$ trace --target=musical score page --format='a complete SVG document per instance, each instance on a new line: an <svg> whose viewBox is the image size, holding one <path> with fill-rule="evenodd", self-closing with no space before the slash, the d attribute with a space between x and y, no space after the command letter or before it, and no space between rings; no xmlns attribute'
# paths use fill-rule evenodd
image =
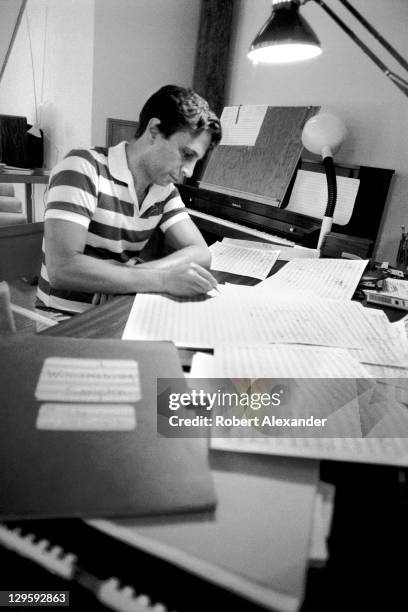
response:
<svg viewBox="0 0 408 612"><path fill-rule="evenodd" d="M327 204L327 180L325 174L319 172L307 171L299 169L297 173L293 189L286 210L320 219L324 217ZM350 221L360 183L359 179L337 176L337 201L333 217L334 223L341 225L346 225Z"/></svg>
<svg viewBox="0 0 408 612"><path fill-rule="evenodd" d="M267 109L267 105L240 105L238 106L229 106L224 108L220 119L222 127L222 139L219 145L254 146L260 131Z"/></svg>
<svg viewBox="0 0 408 612"><path fill-rule="evenodd" d="M211 269L254 278L262 280L266 278L279 256L279 250L271 250L259 249L252 247L245 247L227 244L223 242L216 242L210 246L212 258Z"/></svg>
<svg viewBox="0 0 408 612"><path fill-rule="evenodd" d="M347 300L351 299L357 287L369 260L323 259L296 259L290 261L280 270L268 279L264 280L256 286L256 291L264 291L283 292L288 289L311 292L317 297L338 300Z"/></svg>

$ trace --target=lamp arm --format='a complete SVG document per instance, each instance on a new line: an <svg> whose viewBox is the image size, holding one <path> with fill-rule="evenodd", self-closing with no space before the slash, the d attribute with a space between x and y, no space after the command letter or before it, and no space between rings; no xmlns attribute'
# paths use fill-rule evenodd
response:
<svg viewBox="0 0 408 612"><path fill-rule="evenodd" d="M384 62L373 53L361 39L357 37L354 33L336 14L323 0L314 0L339 26L370 58L395 85L408 97L408 81L390 71ZM408 70L408 64L392 46L346 1L348 0L339 0L345 6L376 39L404 68ZM300 4L304 4L310 0L300 0Z"/></svg>
<svg viewBox="0 0 408 612"><path fill-rule="evenodd" d="M374 37L394 58L404 69L408 71L408 63L394 48L361 14L346 0L339 0L339 2L345 6L351 13L370 33Z"/></svg>

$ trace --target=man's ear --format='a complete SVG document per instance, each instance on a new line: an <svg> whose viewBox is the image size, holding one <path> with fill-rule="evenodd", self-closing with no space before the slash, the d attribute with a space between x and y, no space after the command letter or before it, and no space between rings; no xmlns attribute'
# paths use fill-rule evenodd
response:
<svg viewBox="0 0 408 612"><path fill-rule="evenodd" d="M160 125L161 121L157 118L151 118L148 123L147 126L146 131L148 134L152 142L155 140L157 136L161 133L159 128L158 126Z"/></svg>

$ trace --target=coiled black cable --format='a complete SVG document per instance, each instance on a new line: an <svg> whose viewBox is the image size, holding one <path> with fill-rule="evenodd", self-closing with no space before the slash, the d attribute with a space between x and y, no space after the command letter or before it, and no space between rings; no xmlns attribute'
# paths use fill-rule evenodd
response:
<svg viewBox="0 0 408 612"><path fill-rule="evenodd" d="M333 159L330 155L323 158L323 163L325 170L327 182L328 193L328 197L326 209L325 214L326 217L333 217L337 199L337 185L336 174Z"/></svg>

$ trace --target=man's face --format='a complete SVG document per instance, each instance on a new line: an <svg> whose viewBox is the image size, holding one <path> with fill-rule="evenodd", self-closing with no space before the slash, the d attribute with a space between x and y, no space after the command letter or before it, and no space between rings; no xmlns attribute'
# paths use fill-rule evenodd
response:
<svg viewBox="0 0 408 612"><path fill-rule="evenodd" d="M146 169L152 183L164 186L170 183L182 182L184 177L189 177L192 175L196 162L204 156L210 144L211 139L210 134L206 131L202 132L198 135L192 134L188 131L178 131L166 139L161 133L157 133L148 151L145 159Z"/></svg>

